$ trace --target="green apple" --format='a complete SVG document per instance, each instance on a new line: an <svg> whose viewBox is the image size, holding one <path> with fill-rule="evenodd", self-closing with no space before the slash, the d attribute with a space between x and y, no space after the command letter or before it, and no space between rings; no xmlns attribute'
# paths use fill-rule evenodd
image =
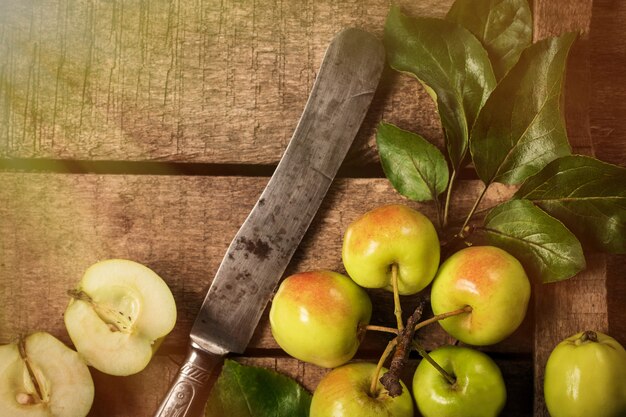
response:
<svg viewBox="0 0 626 417"><path fill-rule="evenodd" d="M479 351L465 347L445 346L432 351L430 355L433 360L455 379L453 385L432 365L427 360L422 360L416 370L413 380L413 394L420 413L425 417L494 417L498 415L506 403L506 390L503 378L499 368L490 357Z"/></svg>
<svg viewBox="0 0 626 417"><path fill-rule="evenodd" d="M474 345L487 345L494 344L504 339L514 332L522 322L526 313L531 291L530 282L520 262L502 249L490 246L473 246L456 252L442 264L432 285L431 298L431 305L434 314L440 314L469 306L473 311L444 319L439 322L448 333L462 342Z"/></svg>
<svg viewBox="0 0 626 417"><path fill-rule="evenodd" d="M371 302L366 292L345 275L325 270L320 270L295 274L287 278L282 282L273 299L269 315L272 334L277 342L289 355L306 362L329 368L335 367L347 362L353 357L357 350L371 316L372 308Z"/></svg>
<svg viewBox="0 0 626 417"><path fill-rule="evenodd" d="M622 417L626 416L626 351L616 340L605 334L599 332L587 331L572 336L564 340L555 347L546 364L544 383L544 398L551 417Z"/></svg>
<svg viewBox="0 0 626 417"><path fill-rule="evenodd" d="M177 315L175 302L169 287L157 274L147 267L133 261L120 259L111 259L96 263L87 269L76 290L69 292L72 296L64 315L65 325L77 351L89 365L107 374L123 376L138 373L146 367L160 342L174 327Z"/></svg>
<svg viewBox="0 0 626 417"><path fill-rule="evenodd" d="M349 225L344 234L342 253L343 263L348 274L358 284L367 288L384 288L392 292L391 275L392 265L397 267L398 290L400 295L410 295L419 292L432 281L439 265L440 257L440 245L436 230L429 219L417 211L403 205L385 205L377 208L366 213Z"/></svg>
<svg viewBox="0 0 626 417"><path fill-rule="evenodd" d="M409 391L402 381L403 391L401 395L392 398L378 381L376 392L371 393L370 388L373 376L376 370L376 365L369 363L351 363L335 369L326 375L320 382L313 395L310 411L310 417L413 417L413 402ZM388 371L383 368L381 375Z"/></svg>
<svg viewBox="0 0 626 417"><path fill-rule="evenodd" d="M39 332L33 334L18 342L0 346L0 415L9 417L84 417L89 413L94 397L94 386L91 375L86 365L75 351L71 350L60 341L48 333Z"/></svg>

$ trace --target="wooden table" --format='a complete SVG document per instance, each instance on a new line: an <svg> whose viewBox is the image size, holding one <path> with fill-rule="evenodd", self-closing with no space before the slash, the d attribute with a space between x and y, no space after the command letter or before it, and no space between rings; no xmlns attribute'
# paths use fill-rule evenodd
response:
<svg viewBox="0 0 626 417"><path fill-rule="evenodd" d="M78 282L86 268L97 260L118 257L132 259L150 266L168 282L177 300L178 324L145 371L132 377L116 378L93 371L97 396L90 416L123 417L151 416L181 361L191 323L230 240L260 194L289 139L305 103L326 46L334 34L346 26L362 27L380 36L389 2L380 0L233 1L97 1L48 0L41 2L0 2L0 288L0 343L5 343L17 335L45 329L69 344L61 315L68 301L66 291ZM622 22L626 21L626 3L619 0L533 0L535 40L573 30L583 32L569 59L565 111L573 150L624 166L626 161L626 39ZM529 315L519 330L504 342L484 349L501 365L509 392L506 416L546 416L541 395L543 366L555 342L587 327L610 333L626 346L626 267L625 257L587 254L589 270L564 283L534 286ZM384 203L404 202L382 175L374 143L375 125L381 118L422 134L440 146L443 138L432 102L414 80L386 71L368 116L339 175L287 272L319 268L342 270L340 251L342 232L361 212ZM287 357L272 339L265 314L246 354L236 358L242 362L274 368L294 377L312 391L326 371ZM410 14L443 17L452 0L400 1ZM465 211L479 189L478 181L469 175L453 197L457 208ZM377 323L393 323L390 296L372 290ZM375 361L387 340L379 335L368 335L358 356ZM423 332L429 349L451 340L436 326ZM512 194L510 187L493 187L484 203L486 207ZM431 206L408 203L429 215L435 215ZM404 298L406 311L416 299Z"/></svg>

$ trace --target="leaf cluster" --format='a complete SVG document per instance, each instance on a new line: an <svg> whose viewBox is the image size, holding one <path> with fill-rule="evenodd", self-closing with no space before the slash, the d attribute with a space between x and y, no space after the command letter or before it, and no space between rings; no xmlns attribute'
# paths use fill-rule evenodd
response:
<svg viewBox="0 0 626 417"><path fill-rule="evenodd" d="M418 134L384 122L380 124L377 133L377 144L383 170L396 190L409 199L420 202L433 201L437 208L440 232L456 228L455 238L469 244L480 242L503 248L518 258L530 274L546 283L570 278L585 268L583 248L614 253L626 253L626 169L599 161L591 157L572 154L563 114L563 88L568 55L577 35L571 32L532 43L532 16L527 0L456 0L444 19L409 17L392 5L385 24L384 40L389 64L394 70L410 75L422 84L436 104L446 143L444 153ZM448 219L450 198L458 173L470 165L484 184L482 192L460 227ZM494 183L520 186L513 198L491 209L481 225L468 227L486 191Z"/></svg>

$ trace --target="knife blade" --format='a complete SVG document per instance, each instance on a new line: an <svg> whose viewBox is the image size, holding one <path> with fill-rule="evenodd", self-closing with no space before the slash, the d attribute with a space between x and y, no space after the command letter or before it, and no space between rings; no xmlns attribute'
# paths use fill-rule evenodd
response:
<svg viewBox="0 0 626 417"><path fill-rule="evenodd" d="M287 148L262 194L231 243L214 278L190 332L190 346L188 354L175 380L155 416L160 417L201 416L213 381L212 373L221 363L226 353L243 353L276 286L318 209L359 129L371 102L384 66L385 55L383 46L375 36L358 29L345 29L335 36L327 49L305 108Z"/></svg>

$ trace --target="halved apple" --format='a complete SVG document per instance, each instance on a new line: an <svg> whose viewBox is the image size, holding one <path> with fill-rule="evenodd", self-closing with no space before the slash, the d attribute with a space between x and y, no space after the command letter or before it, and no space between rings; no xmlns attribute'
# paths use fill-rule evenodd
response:
<svg viewBox="0 0 626 417"><path fill-rule="evenodd" d="M154 271L143 265L129 260L111 259L96 263L88 268L79 284L78 288L69 292L72 298L64 314L65 325L77 351L89 365L107 374L121 376L138 373L146 367L163 338L173 329L177 316L174 298L168 286Z"/></svg>
<svg viewBox="0 0 626 417"><path fill-rule="evenodd" d="M88 414L94 400L94 385L88 368L76 352L48 333L37 332L17 342L0 346L0 416L23 417L83 417Z"/></svg>

